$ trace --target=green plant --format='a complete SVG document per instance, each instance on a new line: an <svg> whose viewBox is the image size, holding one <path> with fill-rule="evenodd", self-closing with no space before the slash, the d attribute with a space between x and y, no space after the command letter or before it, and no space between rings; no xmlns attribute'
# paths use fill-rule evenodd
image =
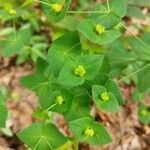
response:
<svg viewBox="0 0 150 150"><path fill-rule="evenodd" d="M35 149L40 149L41 147L45 149L54 149L64 144L69 140L74 141L85 141L90 144L97 145L106 144L112 141L111 137L103 125L95 121L93 117L90 114L90 103L94 100L96 107L102 110L110 112L119 112L119 105L125 104L117 84L110 78L108 74L103 73L100 71L103 61L103 56L99 54L85 54L81 47L82 43L80 40L78 32L74 31L67 34L55 40L50 47L46 60L40 59L37 60L36 71L34 74L21 78L21 84L29 89L35 91L39 98L39 105L47 114L49 111L61 113L67 121L70 129L73 133L73 137L66 137L60 133L52 123L49 123L49 119L45 118L43 123L34 123L26 129L18 133L19 138L30 148ZM115 1L110 2L112 3L102 6L100 5L93 10L99 12L93 15L88 19L81 22L78 27L78 31L80 32L88 39L92 42L104 45L113 41L121 35L119 31L115 26L119 23L122 17L126 14L126 3L121 1L120 7L125 7L124 9L118 7ZM47 15L50 20L56 22L62 19L65 16L71 0L54 2L55 1L39 1L45 14ZM101 22L101 15L98 16L100 10L106 16L107 22ZM112 23L111 20L115 16L116 21Z"/></svg>
<svg viewBox="0 0 150 150"><path fill-rule="evenodd" d="M134 13L127 12L128 3L136 4L136 2L124 0L116 0L106 1L106 3L93 5L92 10L85 10L89 7L87 5L83 10L79 7L76 11L68 10L72 0L58 0L57 2L54 0L39 0L38 2L41 7L42 12L46 15L48 21L56 23L60 21L64 21L67 24L64 20L65 14L90 14L87 19L83 16L77 21L74 22L72 29L68 24L68 30L72 30L71 31L53 41L48 51L47 55L39 52L34 59L36 71L32 74L24 77L21 80L22 85L35 92L39 99L39 105L33 116L41 121L32 124L27 128L17 134L20 139L26 144L28 148L35 149L42 149L46 150L59 148L66 143L71 143L74 145L74 149L78 149L78 142L86 142L93 145L99 145L106 144L112 141L110 134L102 124L97 122L90 112L91 105L95 105L100 110L108 112L119 112L119 107L125 103L124 99L119 89L118 83L111 78L113 77L120 76L120 72L122 72L120 82L129 79L130 83L130 76L137 83L138 93L146 91L149 87L149 80L144 80L150 76L149 71L149 49L147 36L143 36L141 39L132 34L132 37L121 36L125 29L128 31L122 22L123 17ZM28 48L33 50L33 54L35 52L33 47L37 46L35 41L32 47L32 39L40 38L33 35L31 37L30 24L20 28L15 32L11 29L7 35L11 41L12 35L14 33L17 40L13 41L13 45L10 46L10 41L5 41L2 42L3 55L13 56L15 54L19 54L22 63L22 57L27 57L29 54L31 58L32 53L26 53ZM61 114L67 122L69 127L69 131L73 133L73 136L63 135L56 127L50 114L56 112ZM139 111L140 120L144 123L149 124L149 110L143 104ZM32 0L27 0L22 4L22 9L36 2ZM126 51L125 43L128 43L136 51ZM112 49L113 50L107 53L100 54L98 50L108 49ZM15 11L11 9L10 14L16 16L18 11ZM125 69L130 72L130 75L125 76L123 70ZM44 39L41 43L45 44L41 49L41 51L47 47ZM80 6L83 6L83 1L80 1ZM71 21L73 16L67 16ZM132 73L132 72L137 67L137 71ZM137 72L139 76L134 76ZM59 23L56 25L61 26ZM29 38L24 38L25 36Z"/></svg>

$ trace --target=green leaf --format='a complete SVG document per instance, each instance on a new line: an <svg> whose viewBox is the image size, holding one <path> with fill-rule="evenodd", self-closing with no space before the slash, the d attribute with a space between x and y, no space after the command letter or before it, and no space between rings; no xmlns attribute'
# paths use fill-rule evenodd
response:
<svg viewBox="0 0 150 150"><path fill-rule="evenodd" d="M54 0L42 0L41 5L43 11L47 17L49 19L54 22L57 22L64 18L66 14L68 9L71 2L71 0L58 0L57 2ZM63 5L63 7L62 11L58 12L58 13L53 11L51 6L53 5L51 4L55 4L57 3Z"/></svg>
<svg viewBox="0 0 150 150"><path fill-rule="evenodd" d="M122 105L126 102L125 101L120 91L119 87L117 83L111 79L110 79L104 84L106 85L104 85L107 90L115 95L119 104Z"/></svg>
<svg viewBox="0 0 150 150"><path fill-rule="evenodd" d="M104 73L99 73L94 79L92 82L92 84L100 85L104 86L107 90L108 91L112 93L116 96L118 103L121 105L125 103L125 101L120 91L118 84L106 74Z"/></svg>
<svg viewBox="0 0 150 150"><path fill-rule="evenodd" d="M75 31L77 28L77 24L78 26L79 21L78 17L72 16L71 15L67 15L64 19L59 22L55 24L56 26L57 27L71 31Z"/></svg>
<svg viewBox="0 0 150 150"><path fill-rule="evenodd" d="M80 141L82 142L85 141L89 143L89 144L96 145L101 145L106 144L111 142L112 140L108 132L103 125L97 122L96 122L92 119L88 117L83 117L85 118L82 118L75 120L69 122L69 126L73 132L75 137L76 138ZM91 129L95 132L94 133L93 137L87 137L84 133L87 128Z"/></svg>
<svg viewBox="0 0 150 150"><path fill-rule="evenodd" d="M102 86L98 85L93 85L92 88L92 96L96 105L99 109L101 109L105 111L112 112L118 112L119 110L119 105L117 99L113 93L109 92L107 92L106 88ZM102 98L102 94L105 94L103 93L107 93L107 97L106 100Z"/></svg>
<svg viewBox="0 0 150 150"><path fill-rule="evenodd" d="M29 76L22 77L20 81L22 85L29 89L34 91L38 93L43 92L43 90L46 90L51 87L51 85L53 82L54 81L52 76L50 74L48 78L47 76L46 78L40 74L36 73L35 74L27 75Z"/></svg>
<svg viewBox="0 0 150 150"><path fill-rule="evenodd" d="M150 46L149 42L150 38L148 37L150 37L150 33L149 32L147 33L141 36L143 37L139 38L139 40L135 39L137 38L132 37L128 39L131 47L132 49L138 57L138 58L143 60L150 61Z"/></svg>
<svg viewBox="0 0 150 150"><path fill-rule="evenodd" d="M141 68L143 68L138 74L138 83L137 84L139 92L142 92L140 93L147 91L149 88L150 90L150 79L149 81L150 75L150 64L144 64L146 65Z"/></svg>
<svg viewBox="0 0 150 150"><path fill-rule="evenodd" d="M85 78L74 75L74 68L76 67L75 62L71 61L67 61L64 66L60 72L58 79L58 83L65 86L70 87L74 87L80 85L82 85L84 83L84 79Z"/></svg>
<svg viewBox="0 0 150 150"><path fill-rule="evenodd" d="M29 5L33 3L35 1L33 0L25 0L21 7L24 7Z"/></svg>
<svg viewBox="0 0 150 150"><path fill-rule="evenodd" d="M95 22L89 19L83 21L79 24L78 29L88 40L89 40L94 43L101 45L105 45L110 43L117 39L121 34L118 30L114 29L107 30L103 33L99 35L96 33L95 28L96 25Z"/></svg>
<svg viewBox="0 0 150 150"><path fill-rule="evenodd" d="M109 61L109 63L112 69L114 70L115 68L119 68L123 69L125 67L130 63L136 60L137 58L138 60L138 58L134 51L130 51L127 49L126 48L124 42L124 40L120 39L118 40L117 40L110 44L109 47L110 51L106 55ZM116 55L113 54L115 53Z"/></svg>
<svg viewBox="0 0 150 150"><path fill-rule="evenodd" d="M45 119L49 119L48 113L43 109L39 107L37 108L36 109L33 113L32 116L37 119L40 120L45 121Z"/></svg>
<svg viewBox="0 0 150 150"><path fill-rule="evenodd" d="M110 11L111 11L118 16L122 18L123 17L126 15L127 11L127 0L111 0L110 3Z"/></svg>
<svg viewBox="0 0 150 150"><path fill-rule="evenodd" d="M26 25L22 27L18 32L14 31L13 33L9 34L6 40L1 43L2 47L2 52L3 56L8 57L12 56L19 53L22 50L25 45L29 44L31 36L30 26L28 25Z"/></svg>
<svg viewBox="0 0 150 150"><path fill-rule="evenodd" d="M74 87L83 84L85 80L92 80L98 73L102 63L103 57L100 55L92 54L89 54L85 55L79 56L75 62L71 61L68 61L63 68L60 73L58 79L58 83L67 86ZM75 71L74 71L78 66L82 66L85 72L85 74L83 76L75 75ZM94 70L92 69L95 68Z"/></svg>
<svg viewBox="0 0 150 150"><path fill-rule="evenodd" d="M129 3L132 5L139 6L143 7L144 6L148 7L146 6L150 6L150 0L141 0L143 1L137 0L129 0Z"/></svg>
<svg viewBox="0 0 150 150"><path fill-rule="evenodd" d="M85 92L80 89L82 91L81 95L79 92L77 95L78 96L75 96L72 102L72 104L69 111L64 114L66 119L69 121L77 119L82 117L89 116L90 110L90 99L88 95L83 93Z"/></svg>
<svg viewBox="0 0 150 150"><path fill-rule="evenodd" d="M49 68L53 71L54 75L58 75L61 69L64 65L64 63L68 60L73 59L80 55L81 53L81 48L79 36L77 32L76 31L67 34L55 40L52 45L50 49L49 48L48 57L48 61L50 65Z"/></svg>
<svg viewBox="0 0 150 150"><path fill-rule="evenodd" d="M128 17L132 17L140 19L142 19L146 17L143 13L141 8L136 6L129 5L128 8L127 15Z"/></svg>
<svg viewBox="0 0 150 150"><path fill-rule="evenodd" d="M21 50L22 50L24 45L22 40L17 37L15 38L14 34L10 34L8 37L8 40L7 41L3 41L2 44L2 54L4 57L8 57L12 56L16 54Z"/></svg>
<svg viewBox="0 0 150 150"><path fill-rule="evenodd" d="M111 0L109 4L109 8L108 10L108 5L104 4L96 4L96 5L93 10L94 11L96 12L97 10L97 13L92 13L91 18L91 19L95 21L96 25L98 23L100 23L105 26L106 29L108 29L112 28L117 25L126 14L127 12L127 0Z"/></svg>
<svg viewBox="0 0 150 150"><path fill-rule="evenodd" d="M102 64L103 58L103 56L98 54L84 54L86 55L82 55L77 58L76 62L76 66L80 65L84 65L82 66L84 67L86 72L84 77L86 81L87 80L92 80L98 73Z"/></svg>
<svg viewBox="0 0 150 150"><path fill-rule="evenodd" d="M69 110L71 106L73 98L73 96L68 90L61 88L51 93L49 93L49 97L47 97L47 100L49 104L47 108L46 107L47 112L49 110L53 112L56 112L63 113ZM58 98L59 96L62 101L61 100L59 104L59 101L56 101L60 98Z"/></svg>
<svg viewBox="0 0 150 150"><path fill-rule="evenodd" d="M51 89L53 84L56 83L55 79L49 70L47 70L48 63L44 60L40 58L37 61L36 68L36 72L30 75L22 77L20 81L22 85L31 90L36 92L38 95L42 93L44 93L49 89Z"/></svg>
<svg viewBox="0 0 150 150"><path fill-rule="evenodd" d="M51 123L33 123L27 128L17 134L17 135L29 148L39 150L43 149L48 150L46 149L52 150L62 145L67 142L67 138L59 132L57 128Z"/></svg>
<svg viewBox="0 0 150 150"><path fill-rule="evenodd" d="M98 23L103 24L101 25L105 26L106 29L110 29L116 26L121 20L121 18L113 13L112 11L108 11L105 5L104 7L102 4L97 4L94 9L93 11L98 11L103 13L92 13L92 15L90 17L97 25Z"/></svg>

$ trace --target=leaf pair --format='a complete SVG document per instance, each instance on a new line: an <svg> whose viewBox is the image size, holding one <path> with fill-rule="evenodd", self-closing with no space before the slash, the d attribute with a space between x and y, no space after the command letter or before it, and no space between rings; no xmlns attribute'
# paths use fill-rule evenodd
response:
<svg viewBox="0 0 150 150"><path fill-rule="evenodd" d="M118 84L110 78L107 74L101 73L97 75L92 82L92 84L97 85L103 86L107 91L113 93L113 96L114 94L117 100L119 105L123 105L125 102L123 97L120 91Z"/></svg>
<svg viewBox="0 0 150 150"><path fill-rule="evenodd" d="M76 139L82 142L86 142L85 141L89 143L89 144L96 145L100 145L110 143L112 140L108 132L103 125L93 120L93 119L89 117L85 117L83 118L82 118L75 120L69 122L69 126L73 132ZM87 131L85 130L89 130L90 131L89 134L85 132ZM92 134L90 133L92 130Z"/></svg>
<svg viewBox="0 0 150 150"><path fill-rule="evenodd" d="M17 134L20 139L25 143L26 143L29 148L36 150L42 150L40 149L49 150L47 149L52 150L62 145L67 142L68 139L61 133L59 131L56 127L56 126L51 123L33 123L27 128Z"/></svg>
<svg viewBox="0 0 150 150"><path fill-rule="evenodd" d="M92 95L95 103L98 108L104 110L104 111L113 112L118 112L119 110L119 105L117 99L114 94L108 91L107 90L104 86L97 85L93 85L92 88Z"/></svg>
<svg viewBox="0 0 150 150"><path fill-rule="evenodd" d="M105 4L97 4L91 12L91 14L90 19L85 20L80 23L78 27L78 30L90 41L97 44L101 45L105 45L110 43L117 39L121 34L118 30L114 28L121 20L126 14L127 10L127 0L113 0L109 3ZM105 28L105 30L103 33L99 34L96 33L96 25L99 24Z"/></svg>
<svg viewBox="0 0 150 150"><path fill-rule="evenodd" d="M107 29L109 30L105 29L107 30L103 33L101 34L100 35L96 33L96 29L95 29L97 24L92 20L90 19L88 19L83 21L79 24L78 29L88 40L89 40L94 43L101 45L105 45L110 43L119 37L122 34L116 29Z"/></svg>
<svg viewBox="0 0 150 150"><path fill-rule="evenodd" d="M76 61L71 61L71 60L67 62L66 63L62 69L59 75L58 79L58 83L59 83L65 86L71 87L75 87L83 84L85 80L92 80L98 73L102 63L103 57L100 55L92 54L88 54L86 55L82 55L77 58ZM82 70L80 71L84 71L84 75L82 77L80 74L76 74L76 69L78 69L78 68Z"/></svg>
<svg viewBox="0 0 150 150"><path fill-rule="evenodd" d="M57 112L60 113L64 113L68 111L69 111L70 108L72 103L73 97L73 95L67 90L63 88L59 87L58 86L56 90L51 90L53 91L46 90L39 94L40 102L40 106L46 110L47 111Z"/></svg>
<svg viewBox="0 0 150 150"><path fill-rule="evenodd" d="M77 32L76 31L67 34L55 40L51 46L48 52L48 57L47 57L49 64L49 68L53 73L56 76L58 76L60 71L66 62L71 59L75 60L74 59L81 54L81 46L79 36Z"/></svg>
<svg viewBox="0 0 150 150"><path fill-rule="evenodd" d="M17 134L20 139L25 143L26 143L29 148L34 149L40 150L41 149L48 149L52 150L62 145L68 141L68 138L67 138L59 132L57 128L51 123L34 123L27 128ZM112 141L112 140L108 132L104 127L103 125L99 123L88 117L83 117L85 118L82 118L75 120L69 122L69 126L73 132L76 139L77 139L80 141L85 141L93 145L100 145L108 143ZM94 136L90 137L84 133L88 129L92 129L93 131L93 135Z"/></svg>

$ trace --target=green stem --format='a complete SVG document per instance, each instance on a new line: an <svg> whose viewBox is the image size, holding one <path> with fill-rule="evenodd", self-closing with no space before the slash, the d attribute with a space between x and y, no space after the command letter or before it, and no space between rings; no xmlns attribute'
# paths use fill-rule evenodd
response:
<svg viewBox="0 0 150 150"><path fill-rule="evenodd" d="M123 27L133 36L141 43L145 46L150 49L150 46L149 46L138 37L133 33L129 30L128 29L126 26L121 23L119 24Z"/></svg>
<svg viewBox="0 0 150 150"><path fill-rule="evenodd" d="M53 105L51 105L47 110L46 108L46 112L49 111L49 110L57 105L55 102Z"/></svg>
<svg viewBox="0 0 150 150"><path fill-rule="evenodd" d="M80 11L67 11L67 13L72 14L86 14L97 13L101 14L102 13L107 13L107 11L85 11L87 10L83 11L82 10Z"/></svg>
<svg viewBox="0 0 150 150"><path fill-rule="evenodd" d="M50 5L50 4L39 0L38 2L40 3L51 7L53 5Z"/></svg>
<svg viewBox="0 0 150 150"><path fill-rule="evenodd" d="M150 64L148 64L146 65L134 72L123 78L117 81L120 82L138 73L147 67L150 66Z"/></svg>
<svg viewBox="0 0 150 150"><path fill-rule="evenodd" d="M108 11L110 11L110 7L109 0L107 0L107 7Z"/></svg>
<svg viewBox="0 0 150 150"><path fill-rule="evenodd" d="M74 150L78 150L78 141L76 140L74 140Z"/></svg>

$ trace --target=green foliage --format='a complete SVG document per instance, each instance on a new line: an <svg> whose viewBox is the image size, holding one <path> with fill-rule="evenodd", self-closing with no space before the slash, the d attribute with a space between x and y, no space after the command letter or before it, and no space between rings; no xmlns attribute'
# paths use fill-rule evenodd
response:
<svg viewBox="0 0 150 150"><path fill-rule="evenodd" d="M108 132L103 126L103 125L97 122L96 122L92 119L88 117L83 117L85 118L82 118L75 120L69 122L69 126L72 130L76 139L80 141L86 141L91 144L94 145L100 145L108 143L112 141L112 140ZM94 135L91 137L87 137L89 136L85 135L85 130L88 129L92 129L94 131Z"/></svg>
<svg viewBox="0 0 150 150"><path fill-rule="evenodd" d="M95 103L98 108L104 110L104 111L113 112L117 112L119 111L119 107L117 99L114 94L108 91L107 90L105 87L97 85L93 85L92 89L92 93L93 97Z"/></svg>
<svg viewBox="0 0 150 150"><path fill-rule="evenodd" d="M109 143L113 140L103 125L95 121L95 116L91 117L90 110L91 106L107 112L118 112L120 107L125 101L120 91L117 81L112 79L111 77L119 78L123 76L118 82L125 81L129 83L133 82L137 85L136 96L149 90L150 65L150 54L149 33L144 34L139 38L134 35L129 37L121 36L124 32L123 28L128 30L122 23L124 16L142 17L140 6L144 6L147 1L129 0L127 6L127 0L114 0L108 1L94 5L93 9L89 10L91 4L95 4L95 1L81 0L77 8L71 5L71 0L42 0L38 1L28 0L24 0L23 2L7 1L6 5L2 0L2 5L0 11L0 20L6 24L7 28L0 31L0 48L3 56L8 57L17 56L16 64L24 63L27 60L32 60L31 64L35 66L35 72L29 75L22 77L20 81L23 86L35 92L39 99L39 104L32 116L39 120L17 134L20 139L26 144L28 148L37 150L60 149L71 143L77 145L77 142L86 142L93 145L101 145ZM56 113L61 114L67 122L70 130L74 135L68 138L62 134L53 123L52 115ZM142 123L149 124L150 122L148 106L142 105L139 109L139 119ZM0 120L0 127L4 127L7 117L7 111L2 93L0 96L0 114L3 114ZM77 13L85 14L89 14L85 20L86 15L78 16ZM52 41L50 48L47 50L49 41ZM74 13L74 15L65 16L69 13ZM52 31L58 31L57 35ZM33 8L37 9L33 13ZM34 7L30 7L33 3ZM45 29L43 32L43 25ZM49 31L49 25L51 28Z"/></svg>
<svg viewBox="0 0 150 150"><path fill-rule="evenodd" d="M149 64L145 65L145 66L138 74L138 84L137 85L140 92L144 92L150 88L150 79L149 81L150 73L150 64Z"/></svg>
<svg viewBox="0 0 150 150"><path fill-rule="evenodd" d="M118 29L109 29L105 31L105 32L100 35L97 34L95 30L96 23L90 19L88 19L83 21L79 24L78 29L86 38L92 42L97 44L104 45L108 44L114 41L115 40L121 35L119 31L116 30ZM104 26L105 28L105 25Z"/></svg>
<svg viewBox="0 0 150 150"><path fill-rule="evenodd" d="M49 66L50 70L52 70L55 76L56 74L56 77L59 73L61 69L64 65L65 62L71 58L72 60L81 54L81 46L79 36L77 32L76 31L67 34L55 40L52 44L48 52L48 58Z"/></svg>
<svg viewBox="0 0 150 150"><path fill-rule="evenodd" d="M60 133L56 127L51 123L34 123L29 126L29 127L22 131L17 134L18 136L23 142L27 144L27 146L33 149L41 150L42 149L48 149L52 150L62 145L66 142L67 142L67 138Z"/></svg>
<svg viewBox="0 0 150 150"><path fill-rule="evenodd" d="M102 63L103 57L100 55L89 54L87 55L79 56L75 62L71 61L67 62L62 69L59 75L58 79L58 83L59 83L66 86L74 87L80 85L81 85L87 80L91 80L97 75ZM83 66L84 70L85 68L85 74L83 76L75 75L74 69L80 65ZM94 70L93 71L93 66L96 69Z"/></svg>

